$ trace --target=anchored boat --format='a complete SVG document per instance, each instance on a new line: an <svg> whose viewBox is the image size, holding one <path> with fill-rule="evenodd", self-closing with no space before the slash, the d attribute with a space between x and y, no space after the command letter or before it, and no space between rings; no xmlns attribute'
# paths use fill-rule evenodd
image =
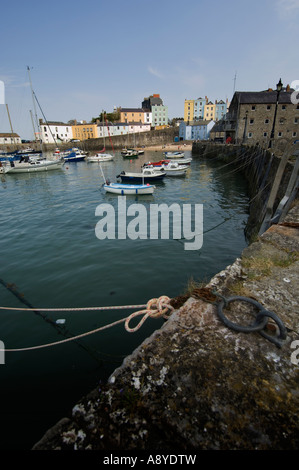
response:
<svg viewBox="0 0 299 470"><path fill-rule="evenodd" d="M155 187L154 185L144 184L144 180L141 184L132 184L112 183L106 179L104 175L102 167L101 166L101 170L104 181L103 187L106 192L123 195L136 195L153 194Z"/></svg>
<svg viewBox="0 0 299 470"><path fill-rule="evenodd" d="M57 169L61 169L64 163L64 160L57 160L37 159L33 159L29 157L21 157L19 161L11 161L3 167L3 171L5 174L9 174L24 173L33 172L48 171Z"/></svg>
<svg viewBox="0 0 299 470"><path fill-rule="evenodd" d="M168 158L180 158L184 157L184 152L180 152L179 151L175 152L164 152L165 157Z"/></svg>
<svg viewBox="0 0 299 470"><path fill-rule="evenodd" d="M122 171L118 176L117 174L117 178L121 178L122 182L131 182L137 183L161 181L166 175L166 173L162 170L157 170L150 168L143 168L141 173L133 173Z"/></svg>
<svg viewBox="0 0 299 470"><path fill-rule="evenodd" d="M123 195L130 195L153 194L155 187L154 185L146 184L130 184L114 183L106 182L103 186L104 190L107 192Z"/></svg>

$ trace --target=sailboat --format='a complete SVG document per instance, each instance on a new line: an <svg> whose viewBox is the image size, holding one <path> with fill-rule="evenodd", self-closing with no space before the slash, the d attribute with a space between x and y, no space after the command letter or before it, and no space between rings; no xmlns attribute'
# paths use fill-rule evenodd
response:
<svg viewBox="0 0 299 470"><path fill-rule="evenodd" d="M28 173L53 170L62 168L64 161L60 157L54 160L50 160L42 158L38 155L26 154L21 153L16 161L16 153L13 158L9 158L3 168L3 173L8 174L24 173ZM34 97L40 108L40 106L37 99L32 89L31 80L29 71L31 70L27 67L29 75L30 82L32 95L35 107Z"/></svg>
<svg viewBox="0 0 299 470"><path fill-rule="evenodd" d="M146 184L134 184L112 183L108 180L106 180L101 166L101 170L104 181L103 187L106 192L112 193L120 195L148 195L153 193L156 187L154 185Z"/></svg>
<svg viewBox="0 0 299 470"><path fill-rule="evenodd" d="M103 123L103 137L104 147L102 151L92 156L87 157L86 160L88 162L100 162L111 161L114 159L114 155L112 156L111 154L107 153L103 153L105 150L105 137L104 118L104 111L102 111Z"/></svg>
<svg viewBox="0 0 299 470"><path fill-rule="evenodd" d="M58 160L53 160L41 159L33 158L29 156L21 156L19 161L11 161L3 167L3 173L7 174L24 173L28 173L44 171L48 171L62 168L64 161Z"/></svg>

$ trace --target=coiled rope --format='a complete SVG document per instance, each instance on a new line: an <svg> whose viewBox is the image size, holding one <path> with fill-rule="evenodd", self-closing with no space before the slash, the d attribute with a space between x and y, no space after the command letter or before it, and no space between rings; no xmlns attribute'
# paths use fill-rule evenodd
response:
<svg viewBox="0 0 299 470"><path fill-rule="evenodd" d="M127 317L121 319L109 324L73 337L58 341L41 345L23 348L7 349L0 349L3 352L12 352L29 351L51 347L72 341L88 336L112 327L124 322L125 322L125 329L130 333L137 331L141 327L148 317L155 318L164 317L166 320L171 314L174 309L170 304L170 298L164 295L158 298L154 298L148 301L146 305L113 306L109 307L96 307L72 308L37 309L44 311L75 311L98 310L125 309L132 308L145 308L136 312L134 312ZM136 327L130 329L129 324L132 319L139 315L143 315L143 317L137 325ZM36 309L24 308L0 307L3 310L14 310L31 311Z"/></svg>

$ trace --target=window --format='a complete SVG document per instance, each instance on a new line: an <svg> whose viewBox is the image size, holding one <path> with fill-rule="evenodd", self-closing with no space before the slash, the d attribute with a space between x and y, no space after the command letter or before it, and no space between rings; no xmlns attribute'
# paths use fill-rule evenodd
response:
<svg viewBox="0 0 299 470"><path fill-rule="evenodd" d="M278 132L278 137L282 137L283 133L282 135L282 132Z"/></svg>
<svg viewBox="0 0 299 470"><path fill-rule="evenodd" d="M263 136L266 137L267 137L268 133L266 132L264 132Z"/></svg>
<svg viewBox="0 0 299 470"><path fill-rule="evenodd" d="M271 105L267 105L267 110L270 110L271 109Z"/></svg>
<svg viewBox="0 0 299 470"><path fill-rule="evenodd" d="M256 108L257 107L253 105L251 109L252 109L254 112Z"/></svg>
<svg viewBox="0 0 299 470"><path fill-rule="evenodd" d="M282 110L286 110L286 106L284 105L282 105Z"/></svg>
<svg viewBox="0 0 299 470"><path fill-rule="evenodd" d="M298 122L298 118L295 118L294 121L295 124L299 123Z"/></svg>
<svg viewBox="0 0 299 470"><path fill-rule="evenodd" d="M297 136L297 132L293 132L292 136L295 137Z"/></svg>
<svg viewBox="0 0 299 470"><path fill-rule="evenodd" d="M252 138L252 134L253 136L252 132L249 132L248 134L248 138Z"/></svg>
<svg viewBox="0 0 299 470"><path fill-rule="evenodd" d="M254 123L254 119L250 119L250 124L253 124Z"/></svg>

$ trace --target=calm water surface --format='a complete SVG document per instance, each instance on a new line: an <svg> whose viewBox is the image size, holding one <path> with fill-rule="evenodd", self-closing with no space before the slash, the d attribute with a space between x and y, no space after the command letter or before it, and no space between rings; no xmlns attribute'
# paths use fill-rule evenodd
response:
<svg viewBox="0 0 299 470"><path fill-rule="evenodd" d="M182 240L99 240L95 235L95 226L99 219L95 214L96 206L105 202L117 207L117 195L107 194L102 190L103 179L98 164L82 162L66 164L63 169L47 173L1 176L0 221L1 234L0 245L1 260L0 279L18 293L18 297L0 283L0 306L25 307L24 302L33 306L36 312L0 310L1 338L7 348L22 348L50 343L64 339L67 335L77 335L110 323L128 315L132 310L40 313L37 308L106 306L144 304L151 298L165 294L171 297L183 293L191 279L198 281L206 280L234 261L246 245L244 230L248 215L248 198L246 182L240 174L227 167L220 169L220 163L202 161L195 156L186 177L166 178L151 196L127 197L127 206L138 201L148 208L151 203L203 204L204 226L203 247L197 251L186 251ZM68 413L78 399L105 380L122 361L131 352L164 321L149 319L137 333L126 333L123 324L74 342L34 351L6 352L4 365L0 365L1 389L1 449L30 449L46 430ZM162 152L147 152L135 160L129 161L116 154L115 161L102 164L105 176L114 182L121 170L139 171L144 162L162 158ZM59 326L55 323L57 319L65 319L65 325Z"/></svg>

